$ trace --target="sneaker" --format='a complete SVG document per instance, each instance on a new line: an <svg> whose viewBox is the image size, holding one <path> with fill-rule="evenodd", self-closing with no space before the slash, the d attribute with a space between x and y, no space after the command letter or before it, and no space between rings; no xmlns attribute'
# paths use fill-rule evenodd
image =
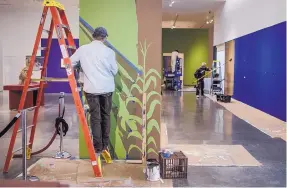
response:
<svg viewBox="0 0 287 188"><path fill-rule="evenodd" d="M196 95L197 100L199 97L199 95Z"/></svg>
<svg viewBox="0 0 287 188"><path fill-rule="evenodd" d="M103 150L102 155L105 160L107 164L111 164L112 163L112 159L109 152L107 151L109 150Z"/></svg>

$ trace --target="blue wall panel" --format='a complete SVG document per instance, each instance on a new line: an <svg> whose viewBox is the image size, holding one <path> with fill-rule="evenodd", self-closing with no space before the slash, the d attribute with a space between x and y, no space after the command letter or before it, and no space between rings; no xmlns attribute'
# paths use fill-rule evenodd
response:
<svg viewBox="0 0 287 188"><path fill-rule="evenodd" d="M284 22L274 26L261 30L239 38L235 40L235 58L234 81L234 98L244 103L256 108L282 120L286 122L286 22Z"/></svg>
<svg viewBox="0 0 287 188"><path fill-rule="evenodd" d="M60 48L58 43L58 39L52 39L52 40L49 57L47 68L47 77L62 78L67 78L66 68L61 68L61 60L62 56ZM45 89L45 93L61 93L59 92L71 93L71 91L70 86L68 82L49 82L47 88ZM41 47L46 47L47 45L48 40L43 38L42 40L41 38ZM79 46L79 39L74 39L77 49ZM41 55L44 56L44 51L42 51Z"/></svg>

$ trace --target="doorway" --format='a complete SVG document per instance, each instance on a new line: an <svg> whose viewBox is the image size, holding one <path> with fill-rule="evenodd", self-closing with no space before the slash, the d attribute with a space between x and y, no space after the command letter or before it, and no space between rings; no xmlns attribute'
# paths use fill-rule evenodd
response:
<svg viewBox="0 0 287 188"><path fill-rule="evenodd" d="M220 80L224 80L225 78L225 44L218 46L217 47L217 61L218 61L216 69L217 68L218 68L217 71L218 75L219 73ZM222 92L223 94L224 92L224 82L225 81L221 82Z"/></svg>
<svg viewBox="0 0 287 188"><path fill-rule="evenodd" d="M165 65L167 67L171 67L171 59L172 53L163 53L162 71L162 78L164 78L164 69ZM181 60L181 65L182 75L180 77L181 82L182 80L181 84L182 82L182 88L183 86L184 70L184 54L182 53L178 53L178 56ZM162 85L164 80L165 79L162 79ZM167 58L166 63L164 59Z"/></svg>

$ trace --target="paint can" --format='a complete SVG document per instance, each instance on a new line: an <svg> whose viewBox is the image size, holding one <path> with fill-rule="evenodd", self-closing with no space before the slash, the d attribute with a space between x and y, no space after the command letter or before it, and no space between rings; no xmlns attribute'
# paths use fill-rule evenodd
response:
<svg viewBox="0 0 287 188"><path fill-rule="evenodd" d="M159 164L156 159L148 159L147 162L146 172L147 180L150 181L159 181L160 179L160 168Z"/></svg>

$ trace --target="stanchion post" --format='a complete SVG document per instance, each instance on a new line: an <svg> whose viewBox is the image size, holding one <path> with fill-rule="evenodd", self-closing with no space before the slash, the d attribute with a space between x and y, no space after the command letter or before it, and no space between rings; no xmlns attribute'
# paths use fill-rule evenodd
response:
<svg viewBox="0 0 287 188"><path fill-rule="evenodd" d="M60 130L60 144L59 149L61 150L57 152L55 156L56 159L65 159L71 157L71 154L65 151L64 152L63 145L63 129L62 122L59 126ZM64 98L65 94L64 92L60 92L59 103L59 117L62 117L63 115L65 106L64 102Z"/></svg>
<svg viewBox="0 0 287 188"><path fill-rule="evenodd" d="M21 119L22 135L22 157L23 155L22 160L22 176L23 180L27 180L27 149L26 151L27 143L27 137L26 120L26 110L22 110L21 115Z"/></svg>
<svg viewBox="0 0 287 188"><path fill-rule="evenodd" d="M62 124L59 125L60 129L60 151L62 154L63 150L63 133Z"/></svg>
<svg viewBox="0 0 287 188"><path fill-rule="evenodd" d="M22 137L22 179L26 181L39 181L39 178L36 176L28 176L27 173L27 109L23 109L21 112L21 119Z"/></svg>
<svg viewBox="0 0 287 188"><path fill-rule="evenodd" d="M64 114L63 115L64 111L64 92L61 92L60 95L59 101L60 109L59 107L60 111L59 112L60 116L63 116ZM63 151L63 130L62 123L59 125L60 129L60 153L64 152Z"/></svg>

